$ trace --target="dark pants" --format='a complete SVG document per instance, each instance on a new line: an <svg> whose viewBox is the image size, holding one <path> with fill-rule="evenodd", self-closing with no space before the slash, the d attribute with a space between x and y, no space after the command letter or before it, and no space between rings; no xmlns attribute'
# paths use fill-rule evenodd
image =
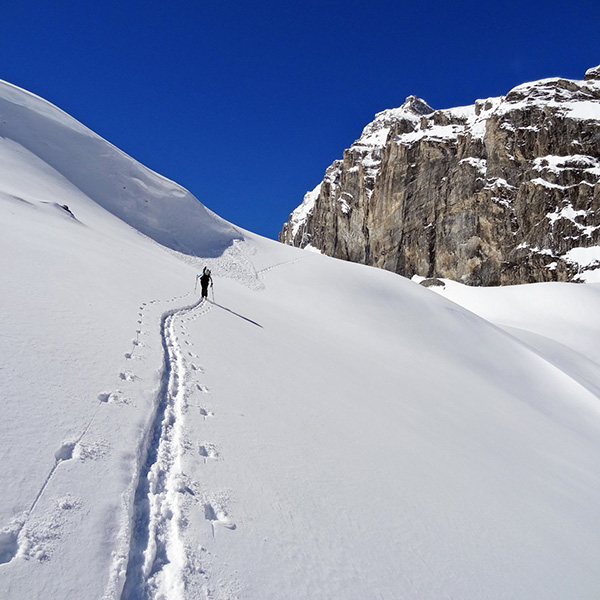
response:
<svg viewBox="0 0 600 600"><path fill-rule="evenodd" d="M207 298L208 296L208 285L206 286L202 286L201 297L203 298Z"/></svg>

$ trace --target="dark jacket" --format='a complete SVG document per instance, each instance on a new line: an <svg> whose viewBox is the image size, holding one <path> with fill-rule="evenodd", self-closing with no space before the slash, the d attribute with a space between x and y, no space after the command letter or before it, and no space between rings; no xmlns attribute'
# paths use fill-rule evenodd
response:
<svg viewBox="0 0 600 600"><path fill-rule="evenodd" d="M200 282L203 290L207 290L209 283L213 283L210 275L204 274L200 277Z"/></svg>

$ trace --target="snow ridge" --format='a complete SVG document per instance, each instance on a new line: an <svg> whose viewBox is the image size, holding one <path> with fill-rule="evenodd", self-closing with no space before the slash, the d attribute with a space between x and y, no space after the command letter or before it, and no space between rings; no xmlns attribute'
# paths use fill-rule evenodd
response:
<svg viewBox="0 0 600 600"><path fill-rule="evenodd" d="M193 256L216 257L241 236L237 229L204 206L185 188L146 167L114 146L50 103L17 87L0 80L0 137L15 142L20 150L25 149L43 161L97 204L135 229L164 246Z"/></svg>

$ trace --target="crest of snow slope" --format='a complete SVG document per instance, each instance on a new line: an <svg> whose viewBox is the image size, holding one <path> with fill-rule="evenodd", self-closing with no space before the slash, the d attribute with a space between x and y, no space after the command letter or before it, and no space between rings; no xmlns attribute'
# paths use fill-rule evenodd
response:
<svg viewBox="0 0 600 600"><path fill-rule="evenodd" d="M196 256L217 256L236 239L241 237L237 230L199 203L187 190L145 167L48 102L13 85L0 81L0 136L15 142L45 162L95 202L136 229L169 248Z"/></svg>
<svg viewBox="0 0 600 600"><path fill-rule="evenodd" d="M3 270L0 350L2 418L0 428L0 598L140 598L289 599L595 598L600 585L596 558L599 545L600 485L596 472L600 438L597 355L579 358L598 342L597 286L522 286L521 303L506 302L483 318L399 276L283 246L247 233L220 256L196 261L158 246L100 207L55 169L17 142L0 139L0 254ZM215 303L197 305L192 282L204 261L213 266ZM144 467L153 459L151 500L142 495ZM512 336L516 329L533 333L540 344ZM526 290L536 290L536 314L527 307ZM145 571L137 563L147 545L151 568ZM161 325L167 312L174 311L168 331ZM511 335L491 323L513 327ZM166 382L177 394L165 394ZM59 207L67 203L75 216Z"/></svg>

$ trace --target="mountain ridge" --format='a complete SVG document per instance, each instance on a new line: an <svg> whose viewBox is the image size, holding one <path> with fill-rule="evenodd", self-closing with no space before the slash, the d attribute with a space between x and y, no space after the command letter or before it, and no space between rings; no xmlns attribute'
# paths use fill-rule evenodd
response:
<svg viewBox="0 0 600 600"><path fill-rule="evenodd" d="M519 85L501 97L478 100L472 105L434 111L424 100L410 95L400 108L381 111L345 153L327 169L323 180L292 214L279 235L280 242L313 249L338 258L379 267L407 276L444 277L472 285L499 285L543 281L584 281L599 278L594 272L600 263L600 66L588 70L583 81L551 78Z"/></svg>

